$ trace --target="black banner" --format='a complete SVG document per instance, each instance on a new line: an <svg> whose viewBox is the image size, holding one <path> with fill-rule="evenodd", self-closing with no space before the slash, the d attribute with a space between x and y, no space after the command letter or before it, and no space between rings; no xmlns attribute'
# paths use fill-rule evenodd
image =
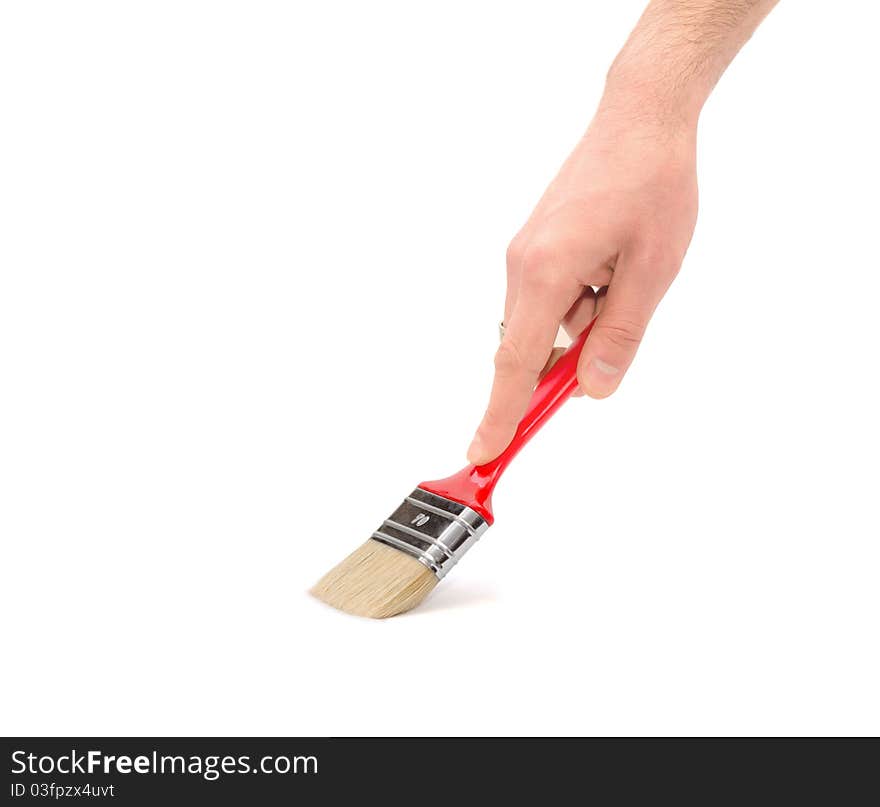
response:
<svg viewBox="0 0 880 807"><path fill-rule="evenodd" d="M701 800L705 803L732 797L752 803L789 801L798 792L831 803L857 803L870 793L876 801L878 786L874 772L880 759L880 744L869 740L524 739L244 738L22 738L2 740L5 771L4 803L26 805L47 803L137 805L210 803L219 798L243 804L262 804L282 798L320 804L335 796L382 798L383 803L417 804L444 796L459 802L479 789L497 796L511 792L550 803L575 793L621 801L668 796Z"/></svg>

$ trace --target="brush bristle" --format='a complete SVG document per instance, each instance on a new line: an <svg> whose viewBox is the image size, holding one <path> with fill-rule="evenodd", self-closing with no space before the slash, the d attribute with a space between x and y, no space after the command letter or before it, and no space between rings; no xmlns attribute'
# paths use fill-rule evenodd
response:
<svg viewBox="0 0 880 807"><path fill-rule="evenodd" d="M375 540L370 539L327 573L310 591L315 597L338 609L355 615L376 618L386 618L409 610L421 603L433 589L438 580L433 572L413 557Z"/></svg>

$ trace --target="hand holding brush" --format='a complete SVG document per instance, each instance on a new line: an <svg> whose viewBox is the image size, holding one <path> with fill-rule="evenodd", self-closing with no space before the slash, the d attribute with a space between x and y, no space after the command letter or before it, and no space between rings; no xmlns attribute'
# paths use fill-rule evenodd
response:
<svg viewBox="0 0 880 807"><path fill-rule="evenodd" d="M579 385L586 394L599 399L614 393L631 364L653 312L676 275L690 243L697 215L696 137L701 108L726 67L777 0L652 0L607 74L605 90L591 124L508 249L505 321L510 326L496 356L496 373L488 409L468 451L469 466L449 478L421 484L363 546L324 577L313 590L322 600L353 613L381 617L407 610L420 602L492 523L491 494L500 475L527 440ZM560 325L579 337L535 387L540 369L547 360Z"/></svg>

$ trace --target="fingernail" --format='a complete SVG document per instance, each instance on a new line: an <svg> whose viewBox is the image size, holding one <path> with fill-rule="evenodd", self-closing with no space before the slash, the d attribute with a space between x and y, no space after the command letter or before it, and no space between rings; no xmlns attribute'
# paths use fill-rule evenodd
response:
<svg viewBox="0 0 880 807"><path fill-rule="evenodd" d="M589 362L586 369L584 386L586 393L594 397L604 397L611 394L616 388L619 382L620 369L594 356Z"/></svg>
<svg viewBox="0 0 880 807"><path fill-rule="evenodd" d="M478 434L473 439L467 451L467 457L468 461L475 465L480 464L485 452L483 441Z"/></svg>

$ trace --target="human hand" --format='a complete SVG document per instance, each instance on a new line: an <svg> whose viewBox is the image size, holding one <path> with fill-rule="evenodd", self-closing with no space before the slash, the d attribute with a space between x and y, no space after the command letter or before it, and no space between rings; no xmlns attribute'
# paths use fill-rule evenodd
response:
<svg viewBox="0 0 880 807"><path fill-rule="evenodd" d="M652 314L680 268L697 220L697 189L695 162L696 121L647 114L645 108L604 102L587 131L508 248L504 335L495 357L495 374L489 405L468 451L468 460L479 465L494 459L510 443L540 374L548 360L560 325L574 338L598 313L598 318L582 352L578 367L579 388L593 398L604 398L614 392L632 362Z"/></svg>

